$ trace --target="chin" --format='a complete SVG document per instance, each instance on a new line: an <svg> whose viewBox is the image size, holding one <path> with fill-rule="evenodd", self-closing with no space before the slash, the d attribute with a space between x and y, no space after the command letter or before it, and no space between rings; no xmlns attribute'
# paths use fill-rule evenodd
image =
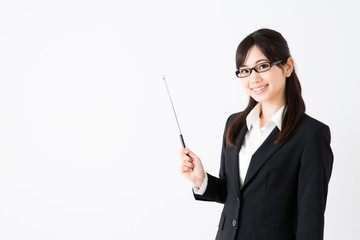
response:
<svg viewBox="0 0 360 240"><path fill-rule="evenodd" d="M256 102L261 103L267 100L265 100L265 99L257 97L251 96Z"/></svg>

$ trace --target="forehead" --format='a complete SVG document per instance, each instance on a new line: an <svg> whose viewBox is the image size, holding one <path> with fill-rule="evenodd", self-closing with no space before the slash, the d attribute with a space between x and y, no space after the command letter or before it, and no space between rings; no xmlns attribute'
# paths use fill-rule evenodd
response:
<svg viewBox="0 0 360 240"><path fill-rule="evenodd" d="M258 60L263 60L267 61L268 60L267 58L260 50L256 45L255 45L251 47L248 52L245 60L243 64L243 66L252 66L258 63L260 61Z"/></svg>

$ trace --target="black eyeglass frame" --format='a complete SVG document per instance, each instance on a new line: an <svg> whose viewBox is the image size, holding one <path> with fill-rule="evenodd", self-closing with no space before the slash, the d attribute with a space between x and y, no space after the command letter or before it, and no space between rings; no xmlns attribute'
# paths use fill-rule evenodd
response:
<svg viewBox="0 0 360 240"><path fill-rule="evenodd" d="M243 68L242 70L246 69L250 71L250 73L246 76L243 77L239 76L240 71L239 70L235 71L236 76L239 78L244 78L249 76L250 74L251 76L252 70L253 70L257 72L258 73L260 73L268 71L275 65L280 63L284 61L285 60L276 60L278 61L268 62L263 62L258 64L251 68ZM268 63L270 64L270 68L264 71L260 71L256 70L256 67L262 64L265 64L263 63Z"/></svg>

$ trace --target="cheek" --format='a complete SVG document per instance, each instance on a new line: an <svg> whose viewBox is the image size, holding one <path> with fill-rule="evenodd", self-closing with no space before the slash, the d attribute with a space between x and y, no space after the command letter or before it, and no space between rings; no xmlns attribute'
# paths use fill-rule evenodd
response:
<svg viewBox="0 0 360 240"><path fill-rule="evenodd" d="M281 82L286 79L286 75L284 71L283 71L279 68L275 68L274 71L268 71L269 75L268 75L271 80L272 78L272 81L276 82L281 85Z"/></svg>
<svg viewBox="0 0 360 240"><path fill-rule="evenodd" d="M283 88L285 85L286 81L285 77L281 74L280 73L272 72L269 71L269 74L263 79L266 79L269 84L270 82L270 87L275 88Z"/></svg>
<svg viewBox="0 0 360 240"><path fill-rule="evenodd" d="M242 79L241 84L242 82L242 86L243 86L245 90L248 90L249 86L249 81L245 79Z"/></svg>

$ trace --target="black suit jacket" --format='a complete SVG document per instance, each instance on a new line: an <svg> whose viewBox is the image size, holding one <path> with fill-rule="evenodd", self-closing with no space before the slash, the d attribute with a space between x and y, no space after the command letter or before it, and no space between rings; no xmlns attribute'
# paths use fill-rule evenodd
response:
<svg viewBox="0 0 360 240"><path fill-rule="evenodd" d="M333 160L333 155L330 145L330 131L328 126L305 114L303 118L289 137L277 145L273 142L279 130L277 126L253 155L243 185L240 187L239 168L239 151L248 128L245 123L237 136L235 148L226 144L225 135L229 125L239 113L231 115L227 120L224 133L219 178L208 174L208 187L202 196L194 194L196 200L213 201L224 203L216 239L221 240L251 240L323 240L324 217L329 179L331 175Z"/></svg>

